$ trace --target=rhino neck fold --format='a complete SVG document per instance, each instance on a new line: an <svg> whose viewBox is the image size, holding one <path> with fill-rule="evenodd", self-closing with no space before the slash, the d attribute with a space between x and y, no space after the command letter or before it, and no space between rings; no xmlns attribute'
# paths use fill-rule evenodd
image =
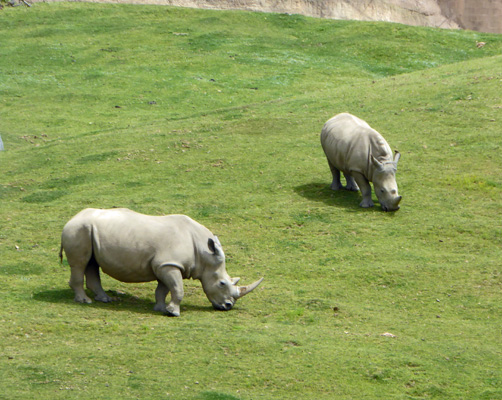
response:
<svg viewBox="0 0 502 400"><path fill-rule="evenodd" d="M184 279L192 279L201 280L201 275L200 268L197 268L197 265L192 265L192 266L188 268L187 267L185 272L183 275Z"/></svg>

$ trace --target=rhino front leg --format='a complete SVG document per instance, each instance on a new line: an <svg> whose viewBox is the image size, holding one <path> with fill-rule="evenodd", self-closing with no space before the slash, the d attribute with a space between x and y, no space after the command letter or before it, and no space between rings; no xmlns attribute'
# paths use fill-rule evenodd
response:
<svg viewBox="0 0 502 400"><path fill-rule="evenodd" d="M355 181L360 188L363 200L360 204L361 207L366 208L373 207L374 205L371 196L372 191L371 186L368 180L362 174L357 172L353 172L352 175Z"/></svg>
<svg viewBox="0 0 502 400"><path fill-rule="evenodd" d="M163 311L169 316L180 316L180 304L184 295L183 280L181 271L178 267L172 266L164 266L159 268L156 274L159 281L163 283L171 294L171 299L167 306ZM164 289L157 287L156 296L158 292L159 298ZM157 296L156 299L158 301Z"/></svg>
<svg viewBox="0 0 502 400"><path fill-rule="evenodd" d="M166 297L169 292L169 289L162 281L158 280L158 285L155 291L155 295L156 303L154 307L154 311L158 311L165 312L166 310L166 305L165 301Z"/></svg>

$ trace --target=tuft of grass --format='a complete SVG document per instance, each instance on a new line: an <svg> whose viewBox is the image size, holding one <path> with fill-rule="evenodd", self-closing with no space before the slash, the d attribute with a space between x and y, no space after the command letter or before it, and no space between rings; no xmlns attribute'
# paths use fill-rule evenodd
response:
<svg viewBox="0 0 502 400"><path fill-rule="evenodd" d="M501 310L501 142L499 128L502 35L411 27L394 24L319 20L293 15L208 11L168 7L69 3L38 3L30 8L4 8L0 13L0 132L6 149L0 153L0 332L2 336L0 375L3 396L10 399L43 398L159 398L208 399L497 398L501 396L500 328ZM118 300L111 304L75 304L68 284L68 265L58 261L60 231L68 219L84 207L127 207L149 214L183 213L194 217L219 236L226 253L228 273L247 283L265 275L264 283L227 313L213 311L198 282L186 282L181 319L170 319L153 311L155 283L125 284L103 275L103 286ZM393 214L359 207L360 193L330 191L330 173L318 139L324 121L344 110L360 116L381 133L402 155L396 179L403 198L401 210ZM478 50L476 40L488 43Z"/></svg>

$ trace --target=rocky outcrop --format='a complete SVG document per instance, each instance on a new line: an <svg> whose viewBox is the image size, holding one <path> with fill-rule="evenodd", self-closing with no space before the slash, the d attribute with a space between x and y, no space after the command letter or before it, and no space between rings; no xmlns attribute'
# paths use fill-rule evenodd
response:
<svg viewBox="0 0 502 400"><path fill-rule="evenodd" d="M442 12L446 17L456 22L461 28L485 32L498 33L502 33L502 1L498 0L438 0Z"/></svg>
<svg viewBox="0 0 502 400"><path fill-rule="evenodd" d="M297 14L314 17L333 19L348 19L370 21L379 21L396 22L410 25L429 26L448 28L458 28L457 24L443 16L436 0L82 0L82 1L96 2L168 5L193 8L225 10L232 9L266 12ZM72 1L81 1L81 0L68 0Z"/></svg>
<svg viewBox="0 0 502 400"><path fill-rule="evenodd" d="M75 1L167 5L195 8L224 10L233 9L267 12L298 14L319 18L393 22L411 25L459 29L460 28L502 33L502 2L498 0L66 0ZM36 2L46 0L31 0Z"/></svg>

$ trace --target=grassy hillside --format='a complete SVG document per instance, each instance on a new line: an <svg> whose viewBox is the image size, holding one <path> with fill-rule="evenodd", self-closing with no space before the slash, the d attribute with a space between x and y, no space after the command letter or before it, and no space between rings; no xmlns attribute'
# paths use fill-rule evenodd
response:
<svg viewBox="0 0 502 400"><path fill-rule="evenodd" d="M428 29L392 24L318 20L297 16L191 10L166 7L53 3L0 10L0 133L6 150L0 153L0 335L0 386L6 399L92 398L267 399L343 399L502 398L501 325L501 137L502 35ZM198 282L186 281L181 317L173 320L153 311L155 284L124 284L103 276L103 286L120 299L112 304L77 305L67 284L69 269L58 264L59 236L66 221L84 207L127 207L149 214L187 213L218 235L227 254L227 271L247 283L264 276L264 283L227 313L213 311ZM342 111L353 112L382 133L392 147L402 152L397 177L403 205L396 214L358 208L360 194L330 191L330 173L318 139L325 120Z"/></svg>

